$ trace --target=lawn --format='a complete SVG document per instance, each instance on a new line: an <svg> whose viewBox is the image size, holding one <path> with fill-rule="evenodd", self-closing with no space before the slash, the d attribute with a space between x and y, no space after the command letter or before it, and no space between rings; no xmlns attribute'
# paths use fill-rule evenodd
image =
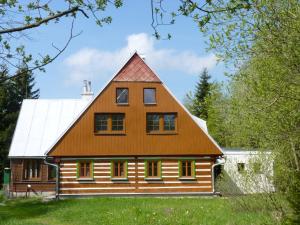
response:
<svg viewBox="0 0 300 225"><path fill-rule="evenodd" d="M180 224L198 224L207 224L211 225L216 224L236 224L240 225L245 224L272 224L272 219L268 214L260 211L253 212L241 211L233 211L229 205L231 200L227 198L211 197L186 197L156 198L142 197L134 198L100 197L98 198L72 199L44 202L40 199L26 199L8 200L0 204L0 224L26 224L30 225L39 224L79 225L86 224L100 224L111 225L115 224L119 225L126 224L167 224L171 225Z"/></svg>

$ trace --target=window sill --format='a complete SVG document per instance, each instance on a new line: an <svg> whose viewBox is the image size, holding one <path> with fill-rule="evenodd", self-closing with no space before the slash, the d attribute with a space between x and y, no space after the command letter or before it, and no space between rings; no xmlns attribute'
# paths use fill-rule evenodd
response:
<svg viewBox="0 0 300 225"><path fill-rule="evenodd" d="M92 181L95 179L93 178L78 178L75 180L80 181Z"/></svg>
<svg viewBox="0 0 300 225"><path fill-rule="evenodd" d="M162 178L160 177L155 177L151 178L145 178L145 181L162 181Z"/></svg>
<svg viewBox="0 0 300 225"><path fill-rule="evenodd" d="M147 132L147 135L176 135L179 134L175 131L172 132L168 131L164 131L160 132Z"/></svg>
<svg viewBox="0 0 300 225"><path fill-rule="evenodd" d="M116 105L121 106L129 106L129 103L116 103Z"/></svg>
<svg viewBox="0 0 300 225"><path fill-rule="evenodd" d="M94 132L94 135L126 135L126 132L124 131L118 131L120 132L112 131L104 131L102 132Z"/></svg>
<svg viewBox="0 0 300 225"><path fill-rule="evenodd" d="M194 177L179 177L178 180L182 180L183 181L188 180L186 181L191 180L196 180L196 178Z"/></svg>
<svg viewBox="0 0 300 225"><path fill-rule="evenodd" d="M158 104L156 103L144 103L145 106L156 106Z"/></svg>
<svg viewBox="0 0 300 225"><path fill-rule="evenodd" d="M114 181L112 182L117 181L128 181L128 178L111 178L111 181Z"/></svg>

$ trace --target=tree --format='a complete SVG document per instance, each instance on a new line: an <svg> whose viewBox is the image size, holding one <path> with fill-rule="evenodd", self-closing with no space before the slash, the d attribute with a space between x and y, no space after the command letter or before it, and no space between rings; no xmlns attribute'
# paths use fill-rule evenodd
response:
<svg viewBox="0 0 300 225"><path fill-rule="evenodd" d="M207 104L206 99L210 94L210 90L211 84L209 81L211 77L208 73L207 69L205 68L202 72L199 78L200 78L198 83L196 84L196 88L194 96L193 107L192 111L194 115L201 118L205 120L207 120L208 116L207 109Z"/></svg>
<svg viewBox="0 0 300 225"><path fill-rule="evenodd" d="M0 180L2 180L3 172L4 167L9 166L7 157L13 134L16 124L23 98L39 98L39 89L34 90L34 80L33 76L31 72L25 72L19 71L22 72L22 76L16 77L13 79L7 79L3 82L0 83ZM8 71L6 67L2 66L1 70L0 77L5 79L8 75Z"/></svg>
<svg viewBox="0 0 300 225"><path fill-rule="evenodd" d="M63 51L67 48L73 38L79 35L80 33L74 34L73 31L74 20L81 16L87 18L92 17L98 26L102 26L105 24L111 23L112 19L110 16L105 16L101 15L103 11L105 11L110 4L117 8L122 7L122 0L109 1L107 0L98 1L96 0L92 1L74 0L54 1L32 0L27 2L11 0L3 0L0 5L0 19L1 23L0 38L0 65L7 65L9 73L1 78L0 82L16 77L20 76L27 71L39 70L44 71L44 67L48 64L52 62L61 55ZM27 31L48 25L50 23L59 23L62 19L66 19L68 17L72 19L69 37L66 41L64 46L60 47L57 46L53 43L51 43L52 48L56 51L56 54L51 55L44 52L35 57L31 52L27 53L24 45L20 44L24 40L28 40L29 36Z"/></svg>

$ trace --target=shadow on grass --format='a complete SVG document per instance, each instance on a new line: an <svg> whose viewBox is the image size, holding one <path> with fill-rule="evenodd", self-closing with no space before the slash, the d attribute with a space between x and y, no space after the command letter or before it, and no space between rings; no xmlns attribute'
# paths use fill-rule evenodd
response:
<svg viewBox="0 0 300 225"><path fill-rule="evenodd" d="M37 217L41 217L46 214L51 213L57 210L63 210L63 209L67 204L66 205L67 200L65 200L63 205L62 202L53 200L48 202L43 202L42 199L36 199L21 199L7 200L4 205L0 205L0 215L1 221L0 223L6 222L15 219L24 219Z"/></svg>

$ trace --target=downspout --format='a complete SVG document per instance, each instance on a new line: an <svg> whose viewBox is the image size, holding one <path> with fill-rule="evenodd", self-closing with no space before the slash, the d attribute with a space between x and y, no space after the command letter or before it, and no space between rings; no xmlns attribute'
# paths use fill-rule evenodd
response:
<svg viewBox="0 0 300 225"><path fill-rule="evenodd" d="M216 159L216 163L214 164L213 165L211 169L212 177L212 191L214 195L215 193L215 182L214 169L215 167L220 165L224 165L225 161L225 159L221 157L220 157Z"/></svg>
<svg viewBox="0 0 300 225"><path fill-rule="evenodd" d="M47 155L44 160L44 163L47 165L52 166L56 168L56 181L55 194L57 201L59 198L59 168L58 164L51 163L47 162Z"/></svg>

